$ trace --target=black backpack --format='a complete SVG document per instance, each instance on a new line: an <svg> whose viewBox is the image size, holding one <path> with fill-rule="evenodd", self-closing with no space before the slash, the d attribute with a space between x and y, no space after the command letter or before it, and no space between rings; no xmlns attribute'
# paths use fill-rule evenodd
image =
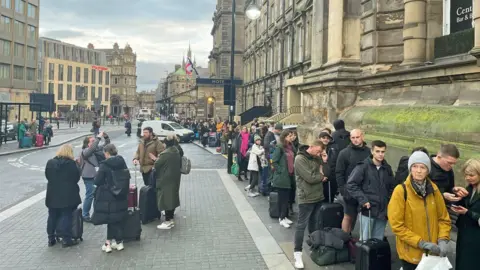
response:
<svg viewBox="0 0 480 270"><path fill-rule="evenodd" d="M110 191L111 191L113 195L121 197L125 197L128 195L131 175L130 177L130 171L127 169L123 169L119 170L112 170L111 174L112 176L109 182L107 183Z"/></svg>

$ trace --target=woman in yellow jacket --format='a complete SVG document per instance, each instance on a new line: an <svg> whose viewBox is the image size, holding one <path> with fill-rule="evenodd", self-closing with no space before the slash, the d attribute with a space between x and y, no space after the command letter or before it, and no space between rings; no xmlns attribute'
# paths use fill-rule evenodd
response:
<svg viewBox="0 0 480 270"><path fill-rule="evenodd" d="M396 246L399 257L402 261L403 270L416 269L422 257L422 253L427 252L432 255L447 256L448 242L450 238L451 223L443 197L438 188L428 177L431 166L430 158L424 153L419 151L414 153L409 157L408 166L410 173L405 182L395 188L388 206L388 218L393 232L396 236Z"/></svg>

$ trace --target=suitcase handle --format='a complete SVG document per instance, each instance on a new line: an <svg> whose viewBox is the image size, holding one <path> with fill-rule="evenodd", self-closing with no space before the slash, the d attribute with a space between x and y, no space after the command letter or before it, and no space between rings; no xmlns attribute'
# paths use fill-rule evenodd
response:
<svg viewBox="0 0 480 270"><path fill-rule="evenodd" d="M135 164L134 167L135 168L134 170L135 174L134 172L134 178L135 186L137 186L137 164Z"/></svg>
<svg viewBox="0 0 480 270"><path fill-rule="evenodd" d="M362 242L366 242L367 240L371 238L371 221L370 223L371 217L371 209L368 209L368 215L369 219L368 224L368 230L367 239L362 239ZM363 238L362 221L362 217L363 215L364 214L360 213L360 233L362 237L360 238ZM366 208L362 206L361 210Z"/></svg>

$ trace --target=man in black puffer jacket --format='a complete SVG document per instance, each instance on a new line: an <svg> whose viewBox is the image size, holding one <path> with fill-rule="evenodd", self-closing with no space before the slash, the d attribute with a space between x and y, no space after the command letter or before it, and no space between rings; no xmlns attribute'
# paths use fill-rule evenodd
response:
<svg viewBox="0 0 480 270"><path fill-rule="evenodd" d="M339 154L336 165L336 179L341 196L339 196L340 201L344 206L344 218L342 224L342 229L349 234L353 228L352 224L355 224L358 211L358 202L350 196L346 190L346 183L348 178L355 167L359 163L371 155L370 148L364 143L364 135L362 131L357 129L351 131L350 139L351 143L348 147L342 150Z"/></svg>
<svg viewBox="0 0 480 270"><path fill-rule="evenodd" d="M338 119L334 121L333 125L335 129L335 130L332 134L333 141L337 144L338 150L340 151L344 149L351 143L350 136L350 132L345 129L345 124L343 120L339 119Z"/></svg>

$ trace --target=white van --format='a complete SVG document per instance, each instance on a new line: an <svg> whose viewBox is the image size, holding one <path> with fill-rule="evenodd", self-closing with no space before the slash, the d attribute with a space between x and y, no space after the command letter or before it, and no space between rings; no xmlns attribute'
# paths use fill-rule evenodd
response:
<svg viewBox="0 0 480 270"><path fill-rule="evenodd" d="M180 142L189 142L194 140L194 132L191 130L185 128L176 122L159 120L148 120L143 122L141 128L142 130L147 127L152 127L153 131L158 137L162 139L169 135L176 135Z"/></svg>

